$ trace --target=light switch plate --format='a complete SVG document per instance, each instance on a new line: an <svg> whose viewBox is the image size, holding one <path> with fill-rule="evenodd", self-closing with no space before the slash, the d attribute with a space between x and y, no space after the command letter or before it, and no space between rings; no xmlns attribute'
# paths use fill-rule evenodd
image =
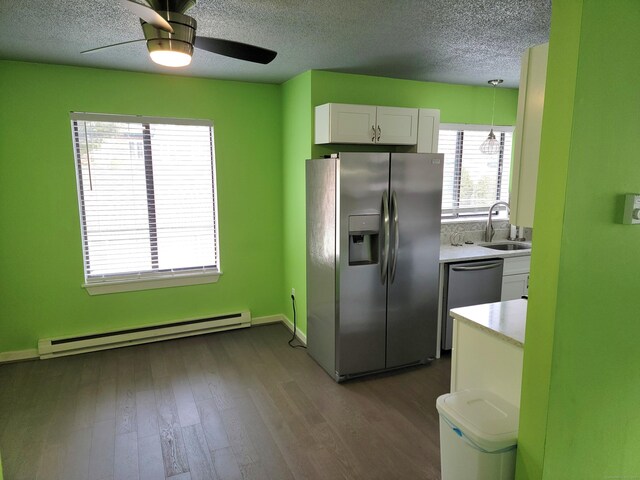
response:
<svg viewBox="0 0 640 480"><path fill-rule="evenodd" d="M640 194L627 194L625 197L625 205L623 217L623 224L640 224Z"/></svg>

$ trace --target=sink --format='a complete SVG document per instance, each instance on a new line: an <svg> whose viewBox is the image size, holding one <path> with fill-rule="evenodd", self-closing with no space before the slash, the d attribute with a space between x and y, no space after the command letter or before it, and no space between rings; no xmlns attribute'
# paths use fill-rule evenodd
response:
<svg viewBox="0 0 640 480"><path fill-rule="evenodd" d="M497 243L490 243L480 244L479 246L495 250L507 251L522 250L527 250L532 249L530 245L524 243L510 242L499 242L501 243L495 242Z"/></svg>

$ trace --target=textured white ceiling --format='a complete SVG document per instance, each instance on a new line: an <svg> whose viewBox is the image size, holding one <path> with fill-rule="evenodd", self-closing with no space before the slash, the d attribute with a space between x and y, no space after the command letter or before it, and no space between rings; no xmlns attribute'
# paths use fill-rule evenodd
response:
<svg viewBox="0 0 640 480"><path fill-rule="evenodd" d="M223 38L261 46L278 52L276 59L269 65L251 64L196 49L191 66L181 69L170 69L156 65L149 59L144 42L112 48L81 56L80 51L119 42L143 38L139 20L115 0L0 0L0 58L50 63L274 83L280 83L306 70L318 69L438 82L483 85L491 78L503 78L506 86L518 87L520 58L525 48L548 41L551 7L551 0L317 0L201 0L188 13L198 21L198 35Z"/></svg>

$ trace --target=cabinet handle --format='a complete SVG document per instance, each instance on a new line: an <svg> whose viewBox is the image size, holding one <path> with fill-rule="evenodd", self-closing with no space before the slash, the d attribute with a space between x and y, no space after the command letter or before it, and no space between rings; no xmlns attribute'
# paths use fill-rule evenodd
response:
<svg viewBox="0 0 640 480"><path fill-rule="evenodd" d="M468 271L485 270L499 267L503 264L500 261L499 263L485 264L484 264L477 266L458 266L452 267L452 270L457 271Z"/></svg>
<svg viewBox="0 0 640 480"><path fill-rule="evenodd" d="M379 125L378 126L378 134L377 139L378 143L380 141L381 133L381 129Z"/></svg>
<svg viewBox="0 0 640 480"><path fill-rule="evenodd" d="M374 142L375 142L376 138L376 135L375 126L372 125L372 137L371 141Z"/></svg>

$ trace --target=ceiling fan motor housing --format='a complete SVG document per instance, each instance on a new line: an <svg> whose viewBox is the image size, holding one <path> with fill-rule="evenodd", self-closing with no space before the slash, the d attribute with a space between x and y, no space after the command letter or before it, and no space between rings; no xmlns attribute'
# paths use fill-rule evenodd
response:
<svg viewBox="0 0 640 480"><path fill-rule="evenodd" d="M149 52L160 51L174 51L184 53L190 56L193 54L194 45L196 34L197 23L195 19L187 15L170 11L159 11L158 13L170 24L174 31L173 33L168 32L157 28L141 19L141 23Z"/></svg>

